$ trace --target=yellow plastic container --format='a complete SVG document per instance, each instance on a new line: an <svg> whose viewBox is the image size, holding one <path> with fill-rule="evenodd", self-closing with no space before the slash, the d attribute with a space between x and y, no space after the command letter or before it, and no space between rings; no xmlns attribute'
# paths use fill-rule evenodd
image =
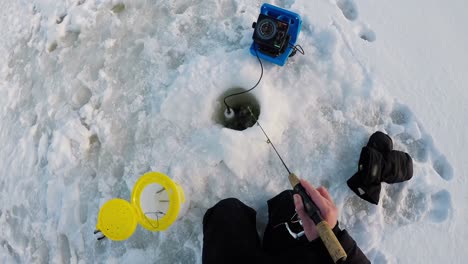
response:
<svg viewBox="0 0 468 264"><path fill-rule="evenodd" d="M121 199L114 199L110 200L103 205L100 210L96 227L103 235L112 240L120 241L128 239L134 232L138 223L143 227L151 231L161 231L165 230L175 222L178 217L182 205L185 201L185 196L181 186L176 183L165 174L157 172L148 172L141 177L136 183L132 191L131 202Z"/></svg>
<svg viewBox="0 0 468 264"><path fill-rule="evenodd" d="M145 174L138 180L133 189L131 197L131 203L136 209L138 217L138 222L145 228L151 231L161 231L165 230L176 221L182 204L185 202L185 196L181 187L166 175L158 172L150 172ZM165 201L167 200L157 200L166 197L168 201L167 206L161 205L161 207L167 209L163 214L157 214L154 212L147 212L142 206L142 197L145 188L149 188L152 185L157 185L164 189L162 192L161 190L155 191L159 198L155 199L156 204L161 201ZM156 215L160 215L162 217L155 217Z"/></svg>

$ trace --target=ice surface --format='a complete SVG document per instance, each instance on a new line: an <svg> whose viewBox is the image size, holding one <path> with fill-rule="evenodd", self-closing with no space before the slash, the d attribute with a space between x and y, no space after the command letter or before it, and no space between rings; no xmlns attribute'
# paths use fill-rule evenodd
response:
<svg viewBox="0 0 468 264"><path fill-rule="evenodd" d="M258 228L260 232L266 223L266 200L288 187L284 169L256 126L241 132L223 128L212 120L218 97L231 87L250 87L257 81L260 71L257 60L248 53L252 33L251 24L257 18L260 2L226 0L164 1L134 0L130 1L86 0L61 2L41 0L2 3L0 51L0 139L0 194L2 205L0 212L0 262L5 263L149 263L201 263L203 213L222 198L237 197L258 211ZM426 239L427 232L415 232L459 221L467 214L456 209L461 197L450 184L461 180L429 131L407 104L392 94L391 79L376 73L370 56L390 25L372 28L365 19L370 3L363 10L353 1L323 1L289 0L270 2L301 13L305 22L299 40L307 55L292 57L284 68L265 63L265 77L254 93L261 106L260 121L292 170L314 184L327 186L341 211L340 222L352 235L373 263L415 263L411 257L436 257L426 250L406 251L398 246L404 242L407 229L414 230L418 239ZM168 231L153 233L138 227L134 235L125 242L96 241L93 233L99 207L113 197L129 199L133 185L141 174L152 170L166 173L182 186L187 197L188 208ZM361 200L348 190L345 181L355 172L360 149L376 129L392 135L396 149L409 152L415 160L414 177L410 182L383 186L380 206L373 206ZM413 102L419 107L428 106L413 94ZM393 68L381 64L376 66L392 72ZM411 22L412 14L405 14L405 19ZM413 63L428 65L418 58ZM437 94L429 98L437 102ZM441 244L447 250L450 244Z"/></svg>

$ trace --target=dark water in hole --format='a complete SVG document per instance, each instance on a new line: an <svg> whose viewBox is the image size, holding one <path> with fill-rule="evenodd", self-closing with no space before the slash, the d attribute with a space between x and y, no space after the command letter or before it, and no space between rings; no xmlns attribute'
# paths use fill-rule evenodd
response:
<svg viewBox="0 0 468 264"><path fill-rule="evenodd" d="M255 117L258 119L260 112L260 104L252 93L247 93L232 97L228 98L227 102L234 111L235 112L235 116L231 118L226 118L224 114L226 107L223 102L224 98L229 95L245 91L245 89L241 88L231 88L224 92L217 100L216 105L214 116L214 121L224 127L232 129L241 131L253 126L256 122ZM254 114L255 118L250 114L249 107Z"/></svg>

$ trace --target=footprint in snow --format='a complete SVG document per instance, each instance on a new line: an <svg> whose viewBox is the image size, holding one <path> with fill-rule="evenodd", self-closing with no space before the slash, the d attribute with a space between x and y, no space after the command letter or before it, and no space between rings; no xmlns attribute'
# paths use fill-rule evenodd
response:
<svg viewBox="0 0 468 264"><path fill-rule="evenodd" d="M422 186L429 183L424 180L413 185L412 182L417 178L439 177L446 181L452 180L454 174L453 169L447 159L435 146L431 137L424 131L412 112L408 107L397 103L392 108L389 115L390 119L389 130L391 135L394 140L394 148L408 152L413 159L414 167L415 168L413 178L407 183L403 183L388 185L383 185L383 195L381 195L382 206L384 209L384 218L387 223L407 224L420 221L425 218L437 223L442 222L449 218L452 208L451 195L446 189L429 188L432 186Z"/></svg>
<svg viewBox="0 0 468 264"><path fill-rule="evenodd" d="M447 190L443 189L433 193L428 193L428 192L415 189L393 186L386 186L386 193L381 198L384 211L384 218L385 222L390 224L405 225L419 221L426 217L432 222L439 223L444 221L449 218L452 209L451 196Z"/></svg>
<svg viewBox="0 0 468 264"><path fill-rule="evenodd" d="M360 25L357 29L356 31L358 36L363 40L364 40L368 42L374 42L376 39L376 33L366 25Z"/></svg>
<svg viewBox="0 0 468 264"><path fill-rule="evenodd" d="M453 169L446 157L435 148L432 138L428 134L424 133L419 124L407 106L397 104L392 111L390 115L391 121L395 126L402 130L401 133L397 133L394 137L405 144L408 152L415 162L424 163L429 163L435 172L443 179L447 181L451 180L454 174Z"/></svg>
<svg viewBox="0 0 468 264"><path fill-rule="evenodd" d="M354 1L352 0L336 0L336 4L343 14L346 19L350 21L355 21L358 19L359 15L357 7ZM358 27L357 31L357 35L363 40L369 42L374 42L376 39L376 33L371 29L368 26L362 25Z"/></svg>
<svg viewBox="0 0 468 264"><path fill-rule="evenodd" d="M337 0L336 4L342 12L346 19L350 20L351 21L355 21L358 17L358 10L353 0Z"/></svg>
<svg viewBox="0 0 468 264"><path fill-rule="evenodd" d="M435 223L439 223L444 221L449 217L451 210L452 206L451 205L451 197L450 193L446 190L442 190L432 195L431 196L431 209L428 215L429 219Z"/></svg>

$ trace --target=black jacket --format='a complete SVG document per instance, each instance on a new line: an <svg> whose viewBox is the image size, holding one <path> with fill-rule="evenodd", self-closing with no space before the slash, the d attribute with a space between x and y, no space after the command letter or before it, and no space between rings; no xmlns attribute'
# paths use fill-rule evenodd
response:
<svg viewBox="0 0 468 264"><path fill-rule="evenodd" d="M294 207L290 207L293 191L285 191L268 201L269 217L269 222L265 230L263 242L263 247L267 254L272 257L272 263L299 263L303 264L310 263L331 264L333 261L320 238L310 242L306 239L305 235L298 240L293 239L286 229L276 226L279 224L290 219L291 215L295 214ZM344 263L356 264L361 263L371 263L366 257L346 230L340 230L338 222L337 225L332 229L348 256Z"/></svg>
<svg viewBox="0 0 468 264"><path fill-rule="evenodd" d="M256 221L256 211L235 198L224 199L208 210L203 219L203 245L202 260L203 264L233 263L246 264L250 263L257 264L288 264L292 263L305 264L327 264L333 262L320 238L309 243L304 236L297 240L292 237L282 223L291 220L291 216L295 215L292 190L286 190L268 201L269 220L265 230L262 244L257 232ZM351 237L345 230L340 230L337 223L333 230L341 244L349 256L345 263L370 263ZM291 229L296 228L291 222Z"/></svg>

